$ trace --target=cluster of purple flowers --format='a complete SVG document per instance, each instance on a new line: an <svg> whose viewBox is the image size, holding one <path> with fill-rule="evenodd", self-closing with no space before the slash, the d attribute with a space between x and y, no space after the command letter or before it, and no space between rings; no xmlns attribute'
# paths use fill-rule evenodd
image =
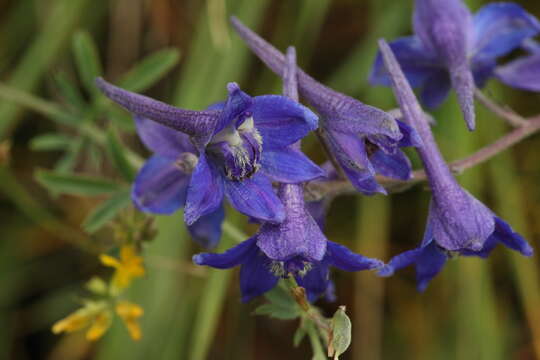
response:
<svg viewBox="0 0 540 360"><path fill-rule="evenodd" d="M193 238L205 247L213 247L219 242L224 214L223 197L236 209L261 224L255 235L223 253L204 253L193 256L194 263L222 269L241 265L240 278L243 302L273 289L280 277L294 276L312 301L323 295L332 298L333 285L329 277L330 265L350 272L375 268L382 277L392 275L396 269L415 264L420 291L440 271L448 258L457 255L487 257L498 242L527 256L533 252L529 244L506 223L458 184L440 153L425 115L410 86L422 87L420 98L427 107L434 107L441 103L453 86L469 129L475 126L473 100L475 87L482 87L492 75L512 87L540 91L540 48L532 38L540 32L540 22L516 4L500 3L487 5L472 16L461 0L417 0L413 19L415 34L387 44L382 40L370 79L375 84L392 85L402 113L402 119L326 87L297 67L293 48L284 55L233 17L231 24L255 54L284 81L284 95L249 96L235 83L227 84L228 99L203 111L184 110L126 91L98 78L97 84L104 94L134 114L139 136L154 155L144 164L133 185L132 198L139 210L156 214L170 214L183 207L185 221ZM400 147L415 147L422 161L433 193L424 238L419 247L396 256L386 263L356 254L343 246L327 240L323 233L320 205L304 203L303 183L327 179L337 170L341 171L358 191L367 195L387 192L376 180L376 174L404 181L412 178L411 163ZM326 170L313 163L300 149L300 140L315 129L339 169ZM529 54L502 66L496 60L516 49L522 49ZM319 115L297 102L299 93Z"/></svg>

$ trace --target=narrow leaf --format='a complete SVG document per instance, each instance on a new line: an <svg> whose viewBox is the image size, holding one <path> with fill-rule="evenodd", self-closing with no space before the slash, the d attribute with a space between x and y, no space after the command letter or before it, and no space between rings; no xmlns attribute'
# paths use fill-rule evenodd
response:
<svg viewBox="0 0 540 360"><path fill-rule="evenodd" d="M125 152L121 143L118 137L111 128L107 133L107 141L106 145L108 153L111 157L112 162L115 167L125 180L130 182L134 179L135 175L135 171L127 159Z"/></svg>
<svg viewBox="0 0 540 360"><path fill-rule="evenodd" d="M37 181L44 186L55 193L66 194L89 196L105 194L117 192L123 188L123 186L117 183L101 178L86 176L71 174L66 174L44 170L37 170L35 176Z"/></svg>
<svg viewBox="0 0 540 360"><path fill-rule="evenodd" d="M123 209L131 203L130 190L124 190L115 194L110 198L102 203L93 210L83 223L83 227L87 232L92 233L100 229L104 225L111 220Z"/></svg>
<svg viewBox="0 0 540 360"><path fill-rule="evenodd" d="M160 79L176 65L180 58L180 52L176 49L164 49L149 55L131 69L119 83L119 86L125 89L135 92L139 92L144 90L151 86Z"/></svg>
<svg viewBox="0 0 540 360"><path fill-rule="evenodd" d="M306 334L306 331L303 325L300 325L298 329L296 331L293 338L293 343L294 347L298 347L304 338Z"/></svg>
<svg viewBox="0 0 540 360"><path fill-rule="evenodd" d="M35 137L31 140L30 145L30 149L38 151L63 150L70 147L71 143L73 142L73 138L66 135L55 133L47 133Z"/></svg>
<svg viewBox="0 0 540 360"><path fill-rule="evenodd" d="M83 109L86 105L84 100L79 90L68 77L68 76L64 71L60 71L54 75L54 80L56 87L61 95L65 100L68 103L77 109Z"/></svg>
<svg viewBox="0 0 540 360"><path fill-rule="evenodd" d="M102 75L102 69L97 48L89 33L82 31L78 31L73 38L73 51L79 75L83 84L88 91L95 96L99 93L95 85L95 79Z"/></svg>

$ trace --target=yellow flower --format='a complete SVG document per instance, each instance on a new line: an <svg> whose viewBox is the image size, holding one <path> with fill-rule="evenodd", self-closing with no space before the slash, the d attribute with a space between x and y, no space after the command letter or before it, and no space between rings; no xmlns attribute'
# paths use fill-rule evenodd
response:
<svg viewBox="0 0 540 360"><path fill-rule="evenodd" d="M105 254L101 254L100 257L101 262L105 265L115 268L115 272L113 278L113 285L119 289L124 289L129 286L133 278L143 276L145 272L143 265L143 258L137 255L134 246L130 245L123 245L120 251L120 260Z"/></svg>
<svg viewBox="0 0 540 360"><path fill-rule="evenodd" d="M103 336L110 326L112 318L110 311L104 303L100 302L89 302L82 308L55 323L52 328L53 333L58 334L62 332L71 333L82 329L88 327L86 334L87 340L94 341Z"/></svg>
<svg viewBox="0 0 540 360"><path fill-rule="evenodd" d="M116 306L116 312L123 321L127 328L129 333L133 340L140 340L142 336L141 329L138 322L138 318L142 316L144 312L142 308L138 305L125 301L119 301Z"/></svg>

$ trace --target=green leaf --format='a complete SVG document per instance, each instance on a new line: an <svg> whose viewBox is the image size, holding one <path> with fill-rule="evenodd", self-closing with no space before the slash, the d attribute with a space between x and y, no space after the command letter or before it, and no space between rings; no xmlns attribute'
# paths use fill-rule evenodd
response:
<svg viewBox="0 0 540 360"><path fill-rule="evenodd" d="M79 154L83 148L86 142L84 137L78 137L72 142L66 152L56 163L54 168L55 172L59 173L63 173L70 172L74 167L78 158Z"/></svg>
<svg viewBox="0 0 540 360"><path fill-rule="evenodd" d="M83 227L87 232L92 233L100 229L104 225L111 220L123 209L131 203L130 190L125 190L115 194L110 198L102 203L93 210L83 223Z"/></svg>
<svg viewBox="0 0 540 360"><path fill-rule="evenodd" d="M137 92L145 90L159 80L177 64L180 58L180 52L176 49L164 49L149 55L131 69L119 83L119 86L127 90Z"/></svg>
<svg viewBox="0 0 540 360"><path fill-rule="evenodd" d="M292 307L297 305L295 301L292 297L287 288L283 286L276 286L271 290L264 295L269 302L283 307Z"/></svg>
<svg viewBox="0 0 540 360"><path fill-rule="evenodd" d="M349 318L345 312L345 306L340 306L333 316L331 324L332 324L332 334L331 341L329 347L329 356L333 356L334 360L338 360L340 355L344 353L350 345L351 341L351 332L352 326L351 322Z"/></svg>
<svg viewBox="0 0 540 360"><path fill-rule="evenodd" d="M108 152L111 157L112 162L115 167L125 180L130 182L134 179L135 175L135 169L131 165L127 159L125 151L116 134L113 129L109 129L107 133L107 138L106 147Z"/></svg>
<svg viewBox="0 0 540 360"><path fill-rule="evenodd" d="M73 51L79 75L83 84L88 91L95 96L99 93L95 85L95 79L103 73L97 48L89 33L85 31L78 31L73 38Z"/></svg>
<svg viewBox="0 0 540 360"><path fill-rule="evenodd" d="M82 109L86 107L86 104L79 90L68 77L68 75L64 71L60 71L54 75L54 80L57 88L60 94L65 100L68 103L77 109Z"/></svg>
<svg viewBox="0 0 540 360"><path fill-rule="evenodd" d="M93 276L85 285L85 287L91 292L97 295L106 295L106 294L108 290L108 286L106 282L101 278L97 276Z"/></svg>
<svg viewBox="0 0 540 360"><path fill-rule="evenodd" d="M134 133L136 129L134 120L132 116L122 108L115 106L106 109L105 114L107 118L116 126L120 129L129 133Z"/></svg>
<svg viewBox="0 0 540 360"><path fill-rule="evenodd" d="M41 151L59 150L63 150L70 147L74 139L66 135L55 133L48 133L37 136L32 139L30 143L30 147L32 150Z"/></svg>
<svg viewBox="0 0 540 360"><path fill-rule="evenodd" d="M257 315L267 315L274 318L284 320L289 320L294 319L300 316L299 308L295 305L290 307L286 306L282 306L272 303L267 303L258 307L254 312Z"/></svg>
<svg viewBox="0 0 540 360"><path fill-rule="evenodd" d="M293 343L294 347L298 347L304 338L307 333L306 334L306 330L302 324L296 331L293 338Z"/></svg>
<svg viewBox="0 0 540 360"><path fill-rule="evenodd" d="M117 183L101 178L71 174L66 174L44 170L37 170L35 175L38 182L52 191L56 193L71 194L76 195L89 196L114 193L122 189L124 187Z"/></svg>

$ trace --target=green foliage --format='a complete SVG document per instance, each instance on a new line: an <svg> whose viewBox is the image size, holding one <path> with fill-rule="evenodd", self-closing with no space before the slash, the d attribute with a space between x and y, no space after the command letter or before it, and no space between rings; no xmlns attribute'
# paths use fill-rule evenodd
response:
<svg viewBox="0 0 540 360"><path fill-rule="evenodd" d="M37 181L54 193L87 196L93 196L114 193L120 190L125 186L103 178L79 175L71 174L67 174L44 170L37 170L35 176Z"/></svg>
<svg viewBox="0 0 540 360"><path fill-rule="evenodd" d="M97 47L90 35L84 31L80 31L74 34L72 45L74 56L80 78L86 90L94 96L98 96L99 92L95 85L95 79L100 76L103 72Z"/></svg>
<svg viewBox="0 0 540 360"><path fill-rule="evenodd" d="M331 323L332 330L328 353L329 355L334 357L334 360L338 360L340 355L344 353L347 350L351 343L351 338L352 324L348 316L345 312L345 306L340 306L333 316Z"/></svg>
<svg viewBox="0 0 540 360"><path fill-rule="evenodd" d="M91 233L96 231L113 219L121 210L127 207L131 203L130 190L123 190L114 194L93 210L84 221L83 227L86 231Z"/></svg>

